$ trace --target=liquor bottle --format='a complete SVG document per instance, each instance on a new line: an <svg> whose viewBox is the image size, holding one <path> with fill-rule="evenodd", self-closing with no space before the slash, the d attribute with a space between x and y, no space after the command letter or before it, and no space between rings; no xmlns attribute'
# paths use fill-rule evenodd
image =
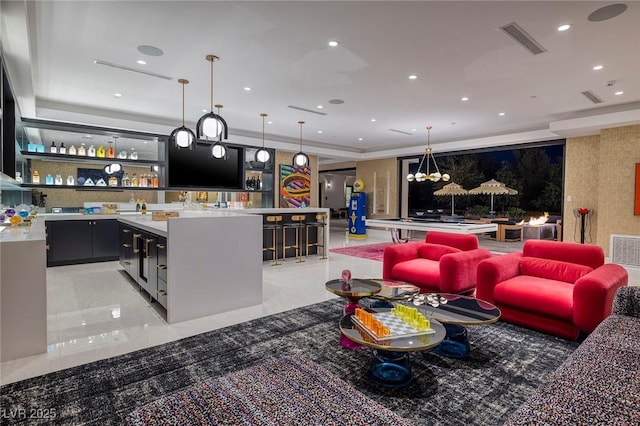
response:
<svg viewBox="0 0 640 426"><path fill-rule="evenodd" d="M117 187L118 185L118 178L115 176L110 176L108 180L108 186L113 187Z"/></svg>
<svg viewBox="0 0 640 426"><path fill-rule="evenodd" d="M48 185L53 185L54 183L54 179L52 175L51 174L47 174L47 176L45 178L45 184Z"/></svg>
<svg viewBox="0 0 640 426"><path fill-rule="evenodd" d="M84 144L85 143L81 143L81 144L77 151L77 155L80 156L85 156L86 154L86 150Z"/></svg>
<svg viewBox="0 0 640 426"><path fill-rule="evenodd" d="M69 148L69 155L77 155L76 147L73 145L72 144Z"/></svg>
<svg viewBox="0 0 640 426"><path fill-rule="evenodd" d="M152 176L152 184L151 186L155 188L159 187L159 179L157 174L155 172Z"/></svg>
<svg viewBox="0 0 640 426"><path fill-rule="evenodd" d="M38 171L36 170L34 170L32 174L32 184L40 184L40 175Z"/></svg>
<svg viewBox="0 0 640 426"><path fill-rule="evenodd" d="M109 142L109 147L106 153L106 157L109 158L115 158L115 150L112 144L112 142Z"/></svg>
<svg viewBox="0 0 640 426"><path fill-rule="evenodd" d="M73 175L68 175L67 180L67 184L68 186L72 186L75 185L75 180Z"/></svg>
<svg viewBox="0 0 640 426"><path fill-rule="evenodd" d="M256 188L254 189L258 190L262 190L262 185L261 181L259 177L257 177L256 180Z"/></svg>
<svg viewBox="0 0 640 426"><path fill-rule="evenodd" d="M131 152L129 154L129 159L133 160L137 160L138 158L138 154L133 147L132 149L131 147Z"/></svg>
<svg viewBox="0 0 640 426"><path fill-rule="evenodd" d="M136 212L139 212L141 207L140 202L140 200L136 200Z"/></svg>
<svg viewBox="0 0 640 426"><path fill-rule="evenodd" d="M52 141L50 148L50 152L53 153L57 153L57 148L55 142L56 141Z"/></svg>
<svg viewBox="0 0 640 426"><path fill-rule="evenodd" d="M147 187L147 177L144 173L140 175L139 180L139 186L142 187Z"/></svg>
<svg viewBox="0 0 640 426"><path fill-rule="evenodd" d="M104 158L106 155L106 151L103 145L100 145L97 150L96 152L96 156L100 158Z"/></svg>
<svg viewBox="0 0 640 426"><path fill-rule="evenodd" d="M122 186L125 187L129 187L131 186L131 182L127 172L125 172L123 177L122 180ZM130 202L130 203L134 203L135 201L135 200L132 193L132 196Z"/></svg>
<svg viewBox="0 0 640 426"><path fill-rule="evenodd" d="M45 148L44 144L39 144L35 147L37 148L37 152L39 153L43 153L45 152Z"/></svg>
<svg viewBox="0 0 640 426"><path fill-rule="evenodd" d="M61 144L58 151L61 154L66 154L66 149L63 142L62 144L61 142Z"/></svg>
<svg viewBox="0 0 640 426"><path fill-rule="evenodd" d="M134 173L131 179L131 186L134 187L138 187L139 185L139 179L136 173Z"/></svg>
<svg viewBox="0 0 640 426"><path fill-rule="evenodd" d="M61 185L63 184L63 180L61 175L59 174L58 173L55 177L55 185Z"/></svg>
<svg viewBox="0 0 640 426"><path fill-rule="evenodd" d="M30 152L36 152L37 150L37 145L30 141L29 140L27 147L27 151Z"/></svg>
<svg viewBox="0 0 640 426"><path fill-rule="evenodd" d="M146 214L147 213L147 209L146 202L143 198L141 208L141 212L142 214Z"/></svg>
<svg viewBox="0 0 640 426"><path fill-rule="evenodd" d="M91 157L95 157L96 155L96 150L94 146L93 145L89 145L91 146L87 149L87 156Z"/></svg>

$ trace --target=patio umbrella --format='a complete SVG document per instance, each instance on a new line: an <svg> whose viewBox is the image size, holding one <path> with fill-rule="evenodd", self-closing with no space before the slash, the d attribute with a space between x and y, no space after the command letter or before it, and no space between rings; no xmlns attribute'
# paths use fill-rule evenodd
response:
<svg viewBox="0 0 640 426"><path fill-rule="evenodd" d="M462 186L454 182L451 182L440 189L436 191L434 191L434 195L438 196L442 196L451 195L452 205L452 215L454 215L454 195L466 195L470 192L461 187Z"/></svg>
<svg viewBox="0 0 640 426"><path fill-rule="evenodd" d="M492 180L482 183L479 187L472 189L467 192L470 194L491 194L491 212L494 212L494 194L503 195L514 195L518 194L518 191L514 189L506 187L504 183L492 179Z"/></svg>

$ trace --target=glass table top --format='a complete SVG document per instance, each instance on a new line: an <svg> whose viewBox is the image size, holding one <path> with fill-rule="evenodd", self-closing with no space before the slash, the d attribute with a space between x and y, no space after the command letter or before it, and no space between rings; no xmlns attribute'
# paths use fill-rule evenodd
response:
<svg viewBox="0 0 640 426"><path fill-rule="evenodd" d="M352 278L347 286L341 279L336 279L328 281L325 285L326 289L331 292L340 296L347 297L365 297L373 295L381 291L382 287L380 283L376 281L378 280Z"/></svg>
<svg viewBox="0 0 640 426"><path fill-rule="evenodd" d="M376 349L388 351L408 352L425 350L430 349L440 344L446 335L446 331L443 325L433 319L431 322L431 327L436 333L417 336L405 337L380 341L376 340L365 331L358 325L352 321L352 314L343 316L340 321L339 326L341 333L351 340L362 345ZM387 312L391 309L385 308L367 310L373 312Z"/></svg>
<svg viewBox="0 0 640 426"><path fill-rule="evenodd" d="M492 304L473 297L453 294L432 293L434 294L422 294L416 298L411 302L404 302L409 306L416 306L427 318L431 317L442 323L462 325L480 325L493 323L499 320L501 313L499 309ZM435 297L436 303L431 303L426 299L429 295L433 301Z"/></svg>

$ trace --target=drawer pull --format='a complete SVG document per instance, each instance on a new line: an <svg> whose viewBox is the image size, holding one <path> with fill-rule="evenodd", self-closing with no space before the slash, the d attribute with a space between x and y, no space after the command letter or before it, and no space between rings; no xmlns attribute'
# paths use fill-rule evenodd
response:
<svg viewBox="0 0 640 426"><path fill-rule="evenodd" d="M157 268L162 270L166 270L167 268L167 266L162 264L158 264L160 265L157 265Z"/></svg>
<svg viewBox="0 0 640 426"><path fill-rule="evenodd" d="M124 263L125 265L129 265L132 263L128 261L125 261Z"/></svg>
<svg viewBox="0 0 640 426"><path fill-rule="evenodd" d="M48 244L47 243L46 248L47 251L50 250L50 245Z"/></svg>
<svg viewBox="0 0 640 426"><path fill-rule="evenodd" d="M156 244L157 248L162 249L166 249L166 245L162 244Z"/></svg>
<svg viewBox="0 0 640 426"><path fill-rule="evenodd" d="M129 233L132 231L129 229L123 229L123 233Z"/></svg>
<svg viewBox="0 0 640 426"><path fill-rule="evenodd" d="M121 245L126 248L130 248L131 246L131 244L127 244L125 243Z"/></svg>
<svg viewBox="0 0 640 426"><path fill-rule="evenodd" d="M162 296L167 296L167 292L163 290L158 290L158 294Z"/></svg>

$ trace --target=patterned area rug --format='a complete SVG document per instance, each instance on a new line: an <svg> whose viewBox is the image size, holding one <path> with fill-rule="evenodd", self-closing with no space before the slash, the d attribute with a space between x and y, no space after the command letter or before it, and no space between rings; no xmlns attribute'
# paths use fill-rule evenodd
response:
<svg viewBox="0 0 640 426"><path fill-rule="evenodd" d="M367 397L317 364L298 355L266 361L250 368L209 380L180 392L162 398L135 410L128 418L130 425L139 426L184 425L220 425L256 423L266 426L275 426L300 424L367 426L375 425L394 426L410 426L411 423Z"/></svg>
<svg viewBox="0 0 640 426"><path fill-rule="evenodd" d="M575 343L504 323L469 328L472 352L468 359L459 360L441 357L431 352L411 353L411 359L416 379L408 387L401 389L380 388L370 381L368 375L371 351L365 348L353 351L342 348L339 344L338 322L344 303L338 299L328 301L262 318L116 357L56 372L3 386L0 390L0 406L2 410L2 424L123 425L130 412L163 396L177 392L195 384L254 366L267 359L298 355L316 363L381 405L418 425L500 425L576 347ZM53 410L56 419L39 421L16 415L31 410Z"/></svg>
<svg viewBox="0 0 640 426"><path fill-rule="evenodd" d="M331 249L328 251L336 253L367 259L379 261L383 261L383 256L384 248L394 244L391 242L386 243L381 243L366 245L353 246L349 247Z"/></svg>

